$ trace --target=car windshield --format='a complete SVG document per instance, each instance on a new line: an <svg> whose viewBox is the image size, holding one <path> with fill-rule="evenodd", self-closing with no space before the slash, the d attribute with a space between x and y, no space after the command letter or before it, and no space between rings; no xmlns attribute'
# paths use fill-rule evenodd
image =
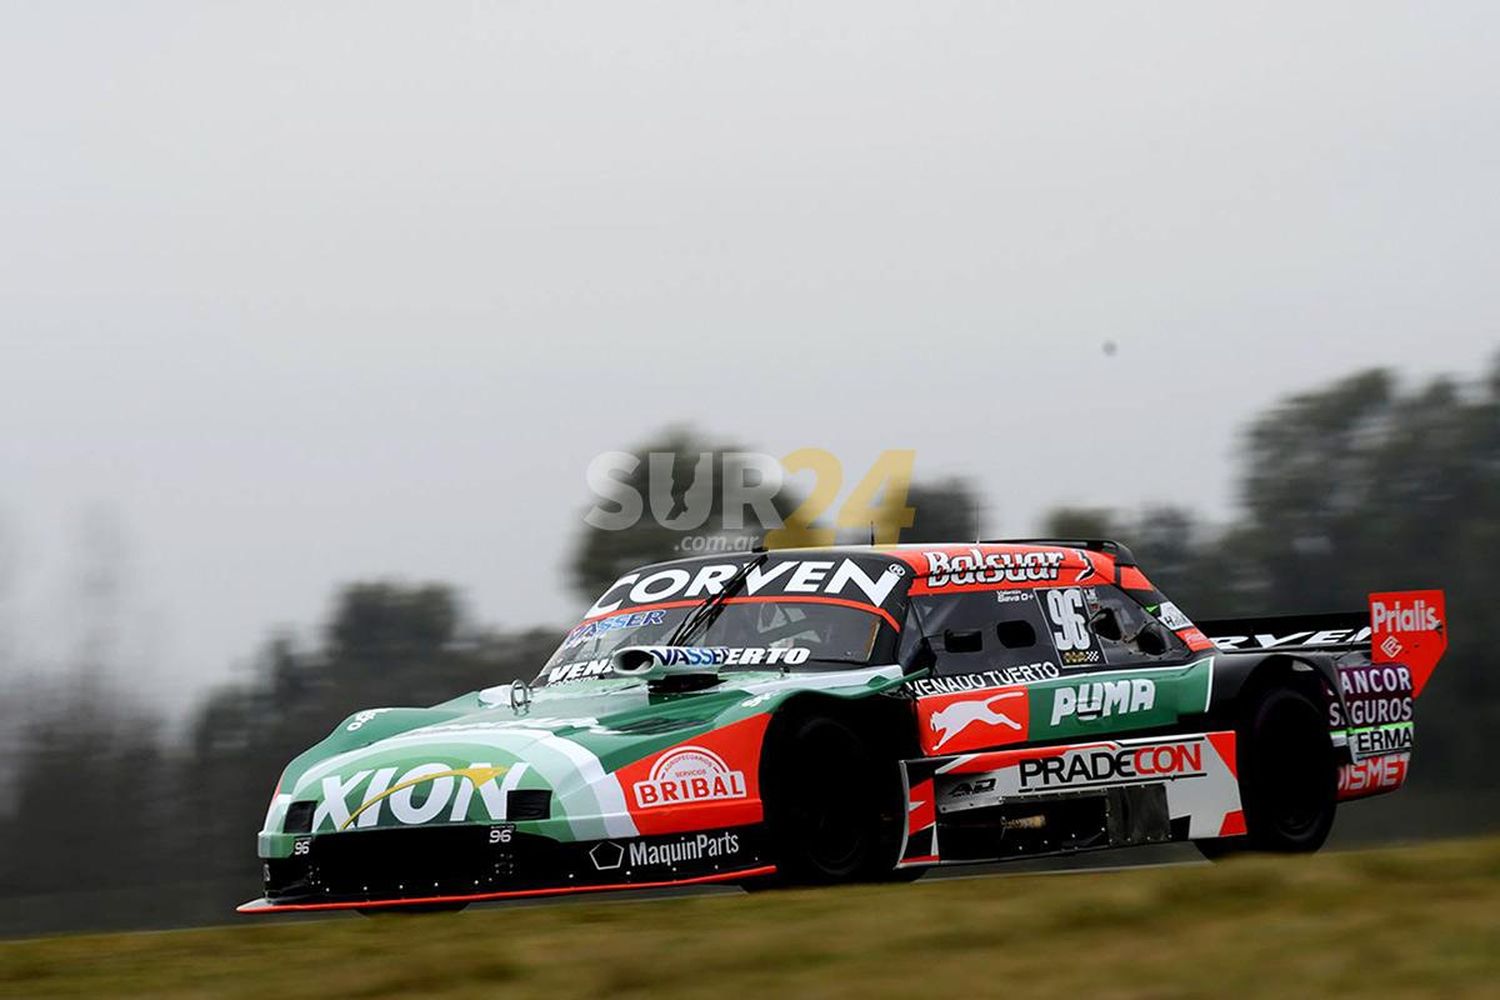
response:
<svg viewBox="0 0 1500 1000"><path fill-rule="evenodd" d="M744 663L783 663L791 669L817 670L837 669L870 663L880 637L893 631L884 614L876 610L790 599L728 598L708 627L702 628L693 636L691 646L721 646L768 650L806 650L797 654L749 659ZM587 620L571 630L538 676L537 683L553 683L597 677L608 673L608 656L621 647L663 643L694 608L676 607L668 609L631 610Z"/></svg>

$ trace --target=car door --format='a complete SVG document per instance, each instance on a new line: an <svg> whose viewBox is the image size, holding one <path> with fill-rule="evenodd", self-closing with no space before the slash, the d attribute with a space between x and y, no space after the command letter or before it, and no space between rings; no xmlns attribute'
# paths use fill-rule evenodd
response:
<svg viewBox="0 0 1500 1000"><path fill-rule="evenodd" d="M1117 679L1122 671L1148 670L1153 678L1161 669L1187 663L1190 650L1126 594L1113 586L1078 586L988 590L914 597L906 639L910 645L925 636L933 661L931 674L907 685L915 700L918 743L928 756L994 749L1044 740L1088 727L1117 708L1121 716L1149 712L1155 705L1156 680L1146 676L1124 687L1124 706L1103 699L1121 690ZM1095 692L1099 692L1099 707L1091 707ZM1095 684L1087 680L1097 673L1102 679Z"/></svg>

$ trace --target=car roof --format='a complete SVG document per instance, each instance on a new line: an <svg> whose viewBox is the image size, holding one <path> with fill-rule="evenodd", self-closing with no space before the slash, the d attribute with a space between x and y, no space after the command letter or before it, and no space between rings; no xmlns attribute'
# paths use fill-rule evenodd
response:
<svg viewBox="0 0 1500 1000"><path fill-rule="evenodd" d="M1127 548L1110 540L1047 540L1029 539L1020 541L992 540L973 542L923 542L892 545L840 545L715 553L659 562L636 568L635 572L643 576L663 569L745 562L763 553L769 562L816 559L833 560L847 559L867 567L872 562L885 563L894 558L905 564L913 577L912 594L935 591L927 583L936 583L940 589L948 589L966 573L977 572L975 587L986 574L992 584L1008 578L1013 582L1002 586L1034 586L1050 580L1085 579L1101 583L1115 580L1120 570L1136 564ZM1024 580L1018 578L1027 566L1049 565L1053 571L1047 576L1030 575ZM1093 573L1068 573L1092 567Z"/></svg>
<svg viewBox="0 0 1500 1000"><path fill-rule="evenodd" d="M1013 540L999 539L976 541L940 541L891 544L833 545L728 551L663 560L637 567L641 571L661 567L696 565L710 562L745 561L762 552L775 559L840 558L861 559L897 557L911 563L910 555L927 552L960 553L976 551L981 555L1016 555L1070 549L1081 549L1104 557L1117 566L1135 566L1134 557L1124 545L1109 539L1049 539L1029 538Z"/></svg>

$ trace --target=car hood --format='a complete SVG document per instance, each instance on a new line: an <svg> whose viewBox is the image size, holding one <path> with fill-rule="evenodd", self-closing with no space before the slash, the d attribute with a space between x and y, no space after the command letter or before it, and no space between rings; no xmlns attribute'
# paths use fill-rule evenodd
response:
<svg viewBox="0 0 1500 1000"><path fill-rule="evenodd" d="M859 697L890 689L902 683L900 669L893 666L808 674L735 672L710 689L660 694L638 679L605 678L539 687L501 684L430 708L379 708L356 713L285 768L260 836L271 854L283 854L287 837L449 823L524 823L543 835L576 839L629 835L634 828L615 773L664 750L714 734L764 728L768 714L782 699L813 689L838 697Z"/></svg>

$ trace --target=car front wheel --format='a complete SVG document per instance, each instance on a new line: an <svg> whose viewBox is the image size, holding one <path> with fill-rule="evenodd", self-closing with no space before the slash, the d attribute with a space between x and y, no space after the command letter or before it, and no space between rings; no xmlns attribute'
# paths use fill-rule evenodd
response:
<svg viewBox="0 0 1500 1000"><path fill-rule="evenodd" d="M859 730L839 719L813 715L785 721L768 741L763 784L767 826L781 884L821 884L882 879L891 876L898 848L902 806L898 764L879 752Z"/></svg>

